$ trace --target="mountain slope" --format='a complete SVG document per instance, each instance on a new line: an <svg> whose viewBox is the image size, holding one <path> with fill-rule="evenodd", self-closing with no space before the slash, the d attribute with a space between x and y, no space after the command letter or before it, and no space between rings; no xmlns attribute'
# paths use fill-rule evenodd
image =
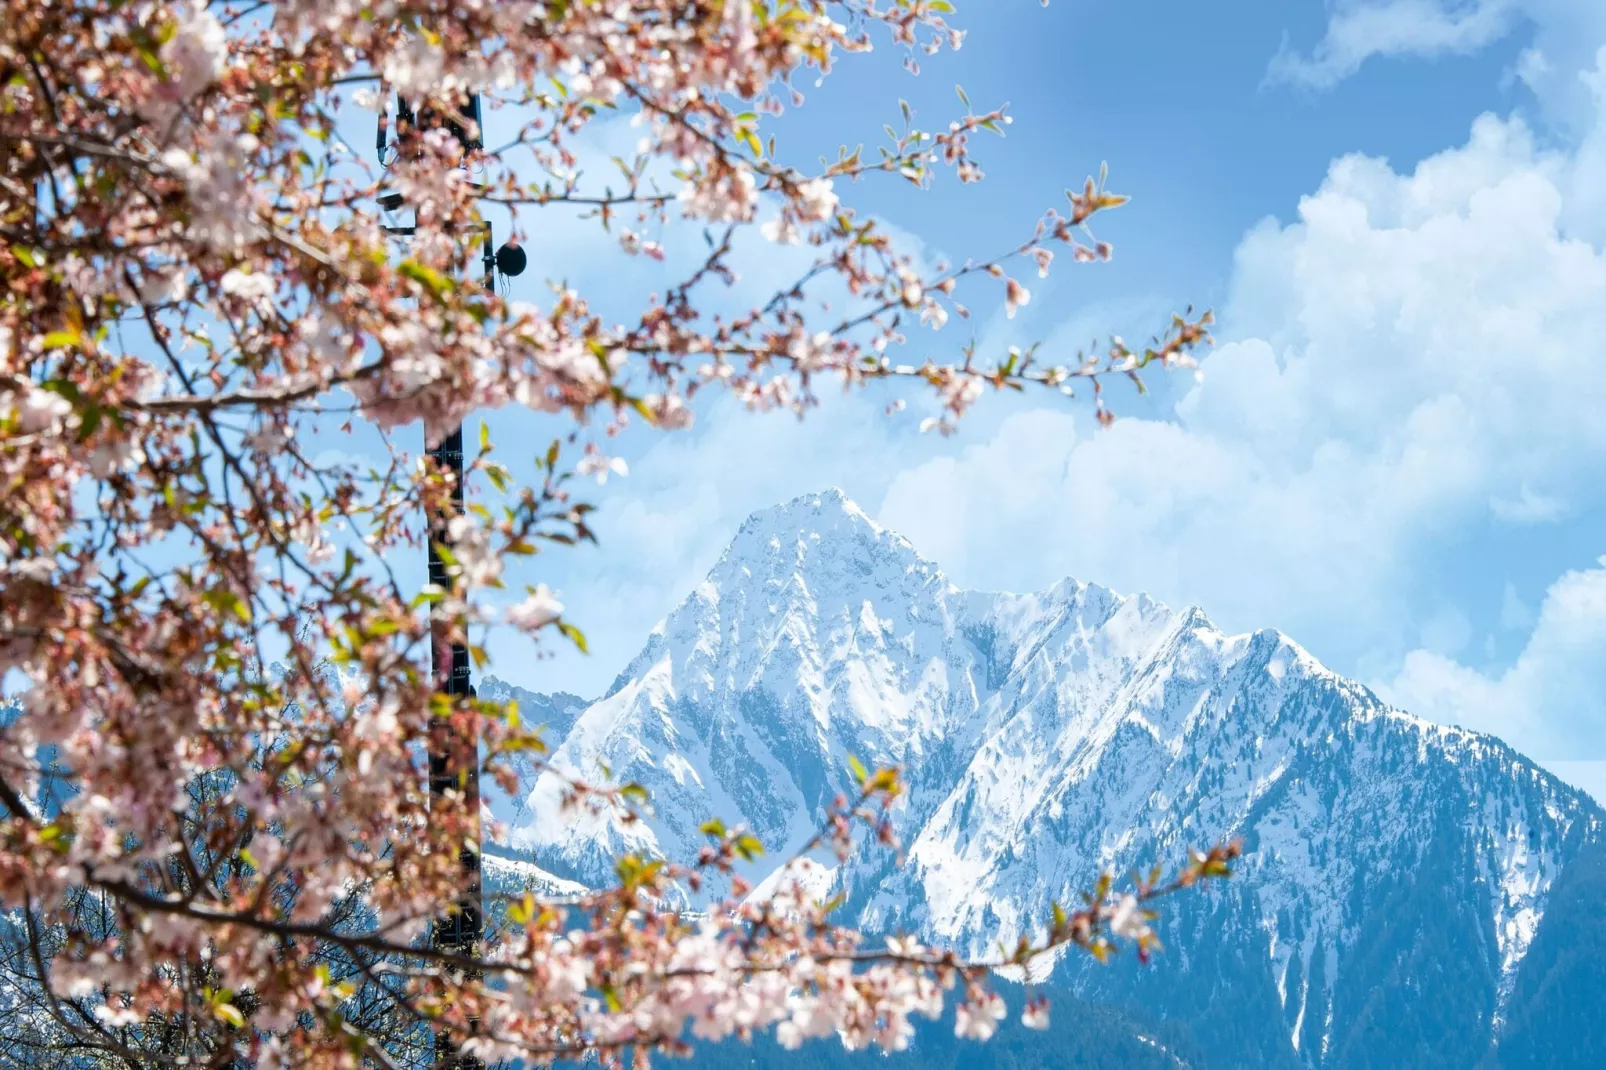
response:
<svg viewBox="0 0 1606 1070"><path fill-rule="evenodd" d="M1179 899L1162 930L1170 952L1160 970L1066 959L1054 979L1080 997L1176 1025L1219 1065L1469 1065L1502 1058L1501 1038L1534 1046L1537 1027L1570 1020L1598 1046L1606 1026L1585 1023L1555 987L1580 988L1599 1005L1599 974L1557 949L1545 916L1559 887L1575 924L1586 924L1601 881L1584 876L1602 833L1600 809L1497 741L1395 712L1276 632L1225 636L1202 614L1069 581L1034 596L959 591L907 544L833 490L752 516L708 577L658 628L604 697L579 714L554 756L557 764L591 776L602 766L651 790L656 813L644 826L559 819L557 778L538 781L513 844L555 872L601 882L621 849L687 859L701 843L696 828L709 815L750 826L779 859L806 840L832 794L848 790L847 756L904 767L911 790L897 817L907 857L876 851L815 873L821 894L846 893L848 912L868 927L907 929L979 953L1039 926L1051 901L1069 902L1101 872L1179 860L1189 847L1236 834L1250 849L1240 876L1219 891ZM1536 945L1549 956L1542 975L1528 957Z"/></svg>
<svg viewBox="0 0 1606 1070"><path fill-rule="evenodd" d="M608 693L579 717L554 759L581 775L596 775L601 760L619 781L637 780L652 789L657 817L644 827L560 819L556 811L563 782L550 775L538 783L528 802L534 817L514 838L514 845L555 861L566 871L603 876L620 849L692 858L704 841L696 827L711 814L752 827L774 855L796 847L811 836L823 805L849 785L845 756L908 767L912 784L912 810L931 809L941 800L975 730L985 666L959 628L972 600L953 588L902 539L879 528L839 493L803 499L749 519L708 578L657 628Z"/></svg>

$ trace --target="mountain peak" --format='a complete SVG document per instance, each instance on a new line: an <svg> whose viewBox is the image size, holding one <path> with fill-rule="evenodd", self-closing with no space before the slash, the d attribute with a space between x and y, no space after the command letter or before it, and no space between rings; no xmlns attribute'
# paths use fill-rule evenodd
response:
<svg viewBox="0 0 1606 1070"><path fill-rule="evenodd" d="M885 530L840 488L833 486L820 491L797 496L790 501L754 511L741 526L738 534L761 529L767 533L820 527L863 526L878 534Z"/></svg>
<svg viewBox="0 0 1606 1070"><path fill-rule="evenodd" d="M917 576L926 581L946 582L938 568L921 557L909 541L882 526L839 488L831 487L753 513L743 523L709 578L719 587L744 575L772 579L793 575L812 579L839 573L844 580L861 582L872 574Z"/></svg>

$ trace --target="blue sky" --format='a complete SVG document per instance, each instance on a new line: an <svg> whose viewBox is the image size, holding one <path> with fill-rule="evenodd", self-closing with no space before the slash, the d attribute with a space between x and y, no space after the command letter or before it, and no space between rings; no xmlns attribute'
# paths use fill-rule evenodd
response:
<svg viewBox="0 0 1606 1070"><path fill-rule="evenodd" d="M972 328L984 342L1074 346L1110 329L1141 336L1187 302L1217 308L1222 324L1202 383L1176 376L1142 399L1116 388L1117 426L1098 433L1084 403L1045 397L988 401L950 439L917 433L918 413L884 419L882 396L835 397L804 421L711 403L688 434L630 434L614 446L632 473L595 490L601 547L547 554L512 578L553 586L593 641L590 657L548 649L539 660L513 635L495 641L496 674L531 689L597 694L638 648L648 629L703 576L747 513L797 494L837 484L968 587L1035 590L1067 575L1202 608L1227 630L1280 627L1329 664L1421 715L1491 731L1606 797L1606 371L1606 8L1581 0L1260 0L1226 5L960 0L957 21L971 31L963 51L929 60L916 79L889 53L850 58L776 127L784 160L803 167L841 142L874 141L906 97L929 126L952 116L957 82L980 107L1008 100L1015 119L1007 140L979 146L988 181L967 188L944 176L925 194L883 180L842 191L859 210L880 216L926 257L988 255L1018 240L1060 193L1109 160L1112 186L1135 199L1099 229L1117 248L1112 265L1057 269L1015 321L992 318L920 340L929 355L956 354ZM513 296L540 302L542 275L561 275L620 308L662 276L601 250L590 227L546 216L525 220L534 270L516 281ZM741 250L737 305L785 279L785 258L756 246ZM502 453L529 455L552 428L510 411L490 420ZM592 135L593 166L635 135L618 122Z"/></svg>

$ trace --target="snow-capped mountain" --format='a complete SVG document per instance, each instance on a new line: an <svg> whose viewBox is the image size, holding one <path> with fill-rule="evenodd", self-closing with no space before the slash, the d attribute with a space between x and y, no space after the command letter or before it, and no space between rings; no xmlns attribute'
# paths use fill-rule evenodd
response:
<svg viewBox="0 0 1606 1070"><path fill-rule="evenodd" d="M1387 707L1275 631L1226 636L1195 607L1182 610L1070 580L1034 596L965 592L836 490L753 515L703 583L667 617L603 697L582 710L568 696L554 703L570 723L553 760L577 772L642 783L653 794L653 819L629 826L557 815L557 778L538 781L517 824L513 844L556 874L603 882L620 850L691 859L708 816L752 828L778 863L810 837L831 797L852 787L847 757L903 767L911 790L898 812L903 857L873 849L838 867L823 858L810 877L822 896L842 892L859 923L982 952L1042 926L1052 901L1072 902L1101 872L1182 860L1188 847L1240 835L1250 850L1239 876L1219 890L1178 899L1161 931L1169 952L1159 968L1099 967L1073 955L1057 966L1051 983L1161 1024L1196 1060L1213 1065L1461 1065L1522 1063L1521 1051L1550 1052L1559 1027L1601 1050L1606 1028L1574 1008L1606 997L1606 977L1568 958L1565 929L1595 925L1606 896L1599 858L1604 816L1595 805L1495 739L1423 721Z"/></svg>

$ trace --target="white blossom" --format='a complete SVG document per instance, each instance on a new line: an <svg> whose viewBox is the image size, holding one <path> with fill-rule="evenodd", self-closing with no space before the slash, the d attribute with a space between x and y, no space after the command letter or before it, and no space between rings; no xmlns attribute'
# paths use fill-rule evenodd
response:
<svg viewBox="0 0 1606 1070"><path fill-rule="evenodd" d="M998 1027L997 1023L1006 1016L1007 1010L1003 999L995 993L988 992L965 1001L956 1006L955 1025L955 1035L961 1038L985 1041L992 1037Z"/></svg>
<svg viewBox="0 0 1606 1070"><path fill-rule="evenodd" d="M589 453L576 464L575 473L583 476L595 476L599 485L605 485L610 475L614 474L623 477L628 476L629 470L628 463L622 458L610 458L594 453Z"/></svg>
<svg viewBox="0 0 1606 1070"><path fill-rule="evenodd" d="M806 221L822 221L828 219L835 213L839 203L830 179L820 178L803 183L799 188L798 205L801 218Z"/></svg>
<svg viewBox="0 0 1606 1070"><path fill-rule="evenodd" d="M1023 1010L1021 1021L1022 1025L1028 1028L1036 1030L1046 1030L1050 1024L1049 1002L1045 997L1027 1003Z"/></svg>
<svg viewBox="0 0 1606 1070"><path fill-rule="evenodd" d="M797 245L801 240L801 233L795 222L782 213L760 225L760 233L768 240L777 244L790 245Z"/></svg>
<svg viewBox="0 0 1606 1070"><path fill-rule="evenodd" d="M52 557L42 556L0 562L0 574L41 583L49 582L55 570L55 562ZM30 691L30 696L34 693Z"/></svg>
<svg viewBox="0 0 1606 1070"><path fill-rule="evenodd" d="M224 294L236 296L249 300L259 300L271 298L275 291L274 280L266 274L257 272L243 272L237 269L231 269L221 278L220 287Z"/></svg>
<svg viewBox="0 0 1606 1070"><path fill-rule="evenodd" d="M737 167L702 176L686 183L678 195L686 217L706 219L710 222L744 222L751 219L757 203L756 180L753 174L744 167Z"/></svg>
<svg viewBox="0 0 1606 1070"><path fill-rule="evenodd" d="M58 433L73 410L69 401L57 393L34 386L29 389L15 410L19 428L24 433L49 432Z"/></svg>
<svg viewBox="0 0 1606 1070"><path fill-rule="evenodd" d="M1107 921L1111 934L1124 939L1140 941L1149 937L1152 933L1142 908L1135 896L1128 894L1119 898L1109 910Z"/></svg>
<svg viewBox="0 0 1606 1070"><path fill-rule="evenodd" d="M500 555L492 549L488 532L471 517L458 514L447 523L447 534L451 552L457 563L456 571L467 588L490 586L499 583L504 564Z"/></svg>
<svg viewBox="0 0 1606 1070"><path fill-rule="evenodd" d="M509 623L527 632L534 632L550 624L561 616L564 607L544 583L536 587L524 600L506 610L506 618Z"/></svg>
<svg viewBox="0 0 1606 1070"><path fill-rule="evenodd" d="M224 71L228 56L227 38L223 27L202 1L177 6L178 18L173 35L162 47L160 56L167 73L169 85L180 100L187 100L217 79Z"/></svg>
<svg viewBox="0 0 1606 1070"><path fill-rule="evenodd" d="M678 394L663 395L653 394L645 397L644 402L653 413L656 426L666 430L682 430L690 428L694 421L694 414Z"/></svg>
<svg viewBox="0 0 1606 1070"><path fill-rule="evenodd" d="M115 473L129 470L144 462L146 456L142 448L136 441L126 438L118 438L98 443L91 451L89 457L90 470L97 479L104 479Z"/></svg>

